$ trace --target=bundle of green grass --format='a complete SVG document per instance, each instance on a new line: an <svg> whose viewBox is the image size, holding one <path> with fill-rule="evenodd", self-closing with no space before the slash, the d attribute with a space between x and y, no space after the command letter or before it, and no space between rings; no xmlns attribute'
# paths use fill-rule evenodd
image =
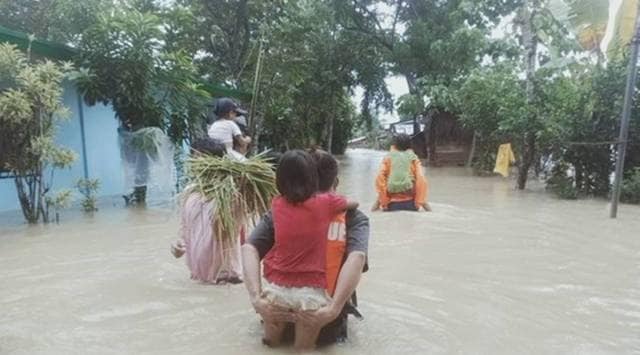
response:
<svg viewBox="0 0 640 355"><path fill-rule="evenodd" d="M189 158L186 163L186 171L188 178L192 184L192 190L200 193L206 201L211 201L216 204L215 215L212 222L215 227L218 236L224 238L236 238L241 225L246 222L255 222L255 218L267 212L270 208L270 202L277 193L272 162L263 155L254 156L243 162L224 157L197 154Z"/></svg>

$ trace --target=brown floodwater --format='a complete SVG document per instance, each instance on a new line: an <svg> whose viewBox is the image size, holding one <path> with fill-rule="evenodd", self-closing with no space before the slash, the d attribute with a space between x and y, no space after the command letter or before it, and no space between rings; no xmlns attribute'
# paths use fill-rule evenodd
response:
<svg viewBox="0 0 640 355"><path fill-rule="evenodd" d="M370 271L364 276L358 291L364 321L350 320L348 342L320 350L328 354L447 354L451 353L500 354L640 354L640 207L623 205L618 220L608 220L605 200L561 201L547 195L534 183L531 191L514 191L512 180L473 177L463 168L428 169L433 213L371 213ZM71 213L63 213L60 225L29 227L15 223L20 219L3 217L0 231L0 354L227 354L280 353L261 346L259 322L248 301L244 286L209 286L190 281L184 260L176 260L169 254L169 243L177 237L176 209L164 205L141 210L105 206L92 217ZM360 200L365 208L374 201L373 180L383 153L353 149L342 160L341 191Z"/></svg>

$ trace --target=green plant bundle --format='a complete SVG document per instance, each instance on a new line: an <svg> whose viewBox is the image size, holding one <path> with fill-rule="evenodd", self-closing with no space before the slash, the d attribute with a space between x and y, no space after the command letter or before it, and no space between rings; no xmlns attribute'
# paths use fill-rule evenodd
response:
<svg viewBox="0 0 640 355"><path fill-rule="evenodd" d="M263 214L269 210L271 200L277 193L275 182L275 174L272 168L272 164L262 155L254 157L242 162L225 157L221 158L204 155L197 155L186 160L187 175L195 191L201 193L205 200L215 202L216 206L214 219L212 223L217 230L217 235L222 238L235 238L240 227L245 220L253 220L255 216Z"/></svg>

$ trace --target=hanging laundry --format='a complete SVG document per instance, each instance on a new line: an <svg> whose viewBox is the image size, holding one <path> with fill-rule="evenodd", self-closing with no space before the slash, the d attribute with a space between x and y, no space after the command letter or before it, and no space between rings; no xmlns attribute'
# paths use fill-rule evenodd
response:
<svg viewBox="0 0 640 355"><path fill-rule="evenodd" d="M494 172L498 173L504 177L509 177L509 169L511 164L515 163L515 157L511 147L511 143L507 143L499 146Z"/></svg>

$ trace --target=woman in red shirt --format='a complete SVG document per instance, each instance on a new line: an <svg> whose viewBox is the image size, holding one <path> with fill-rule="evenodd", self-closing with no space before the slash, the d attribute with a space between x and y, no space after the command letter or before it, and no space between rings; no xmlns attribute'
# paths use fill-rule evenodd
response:
<svg viewBox="0 0 640 355"><path fill-rule="evenodd" d="M284 154L276 171L276 183L280 194L272 202L272 210L275 234L275 241L273 247L266 256L264 262L264 276L266 280L262 296L274 304L294 310L314 311L329 303L330 299L326 292L326 265L327 231L330 224L337 214L351 208L357 208L357 203L349 203L346 198L331 192L318 193L318 174L316 162L310 154L301 150L293 150ZM272 346L279 345L285 323L265 323L265 342ZM298 346L303 340L296 338L295 342ZM302 330L295 334L304 334Z"/></svg>

